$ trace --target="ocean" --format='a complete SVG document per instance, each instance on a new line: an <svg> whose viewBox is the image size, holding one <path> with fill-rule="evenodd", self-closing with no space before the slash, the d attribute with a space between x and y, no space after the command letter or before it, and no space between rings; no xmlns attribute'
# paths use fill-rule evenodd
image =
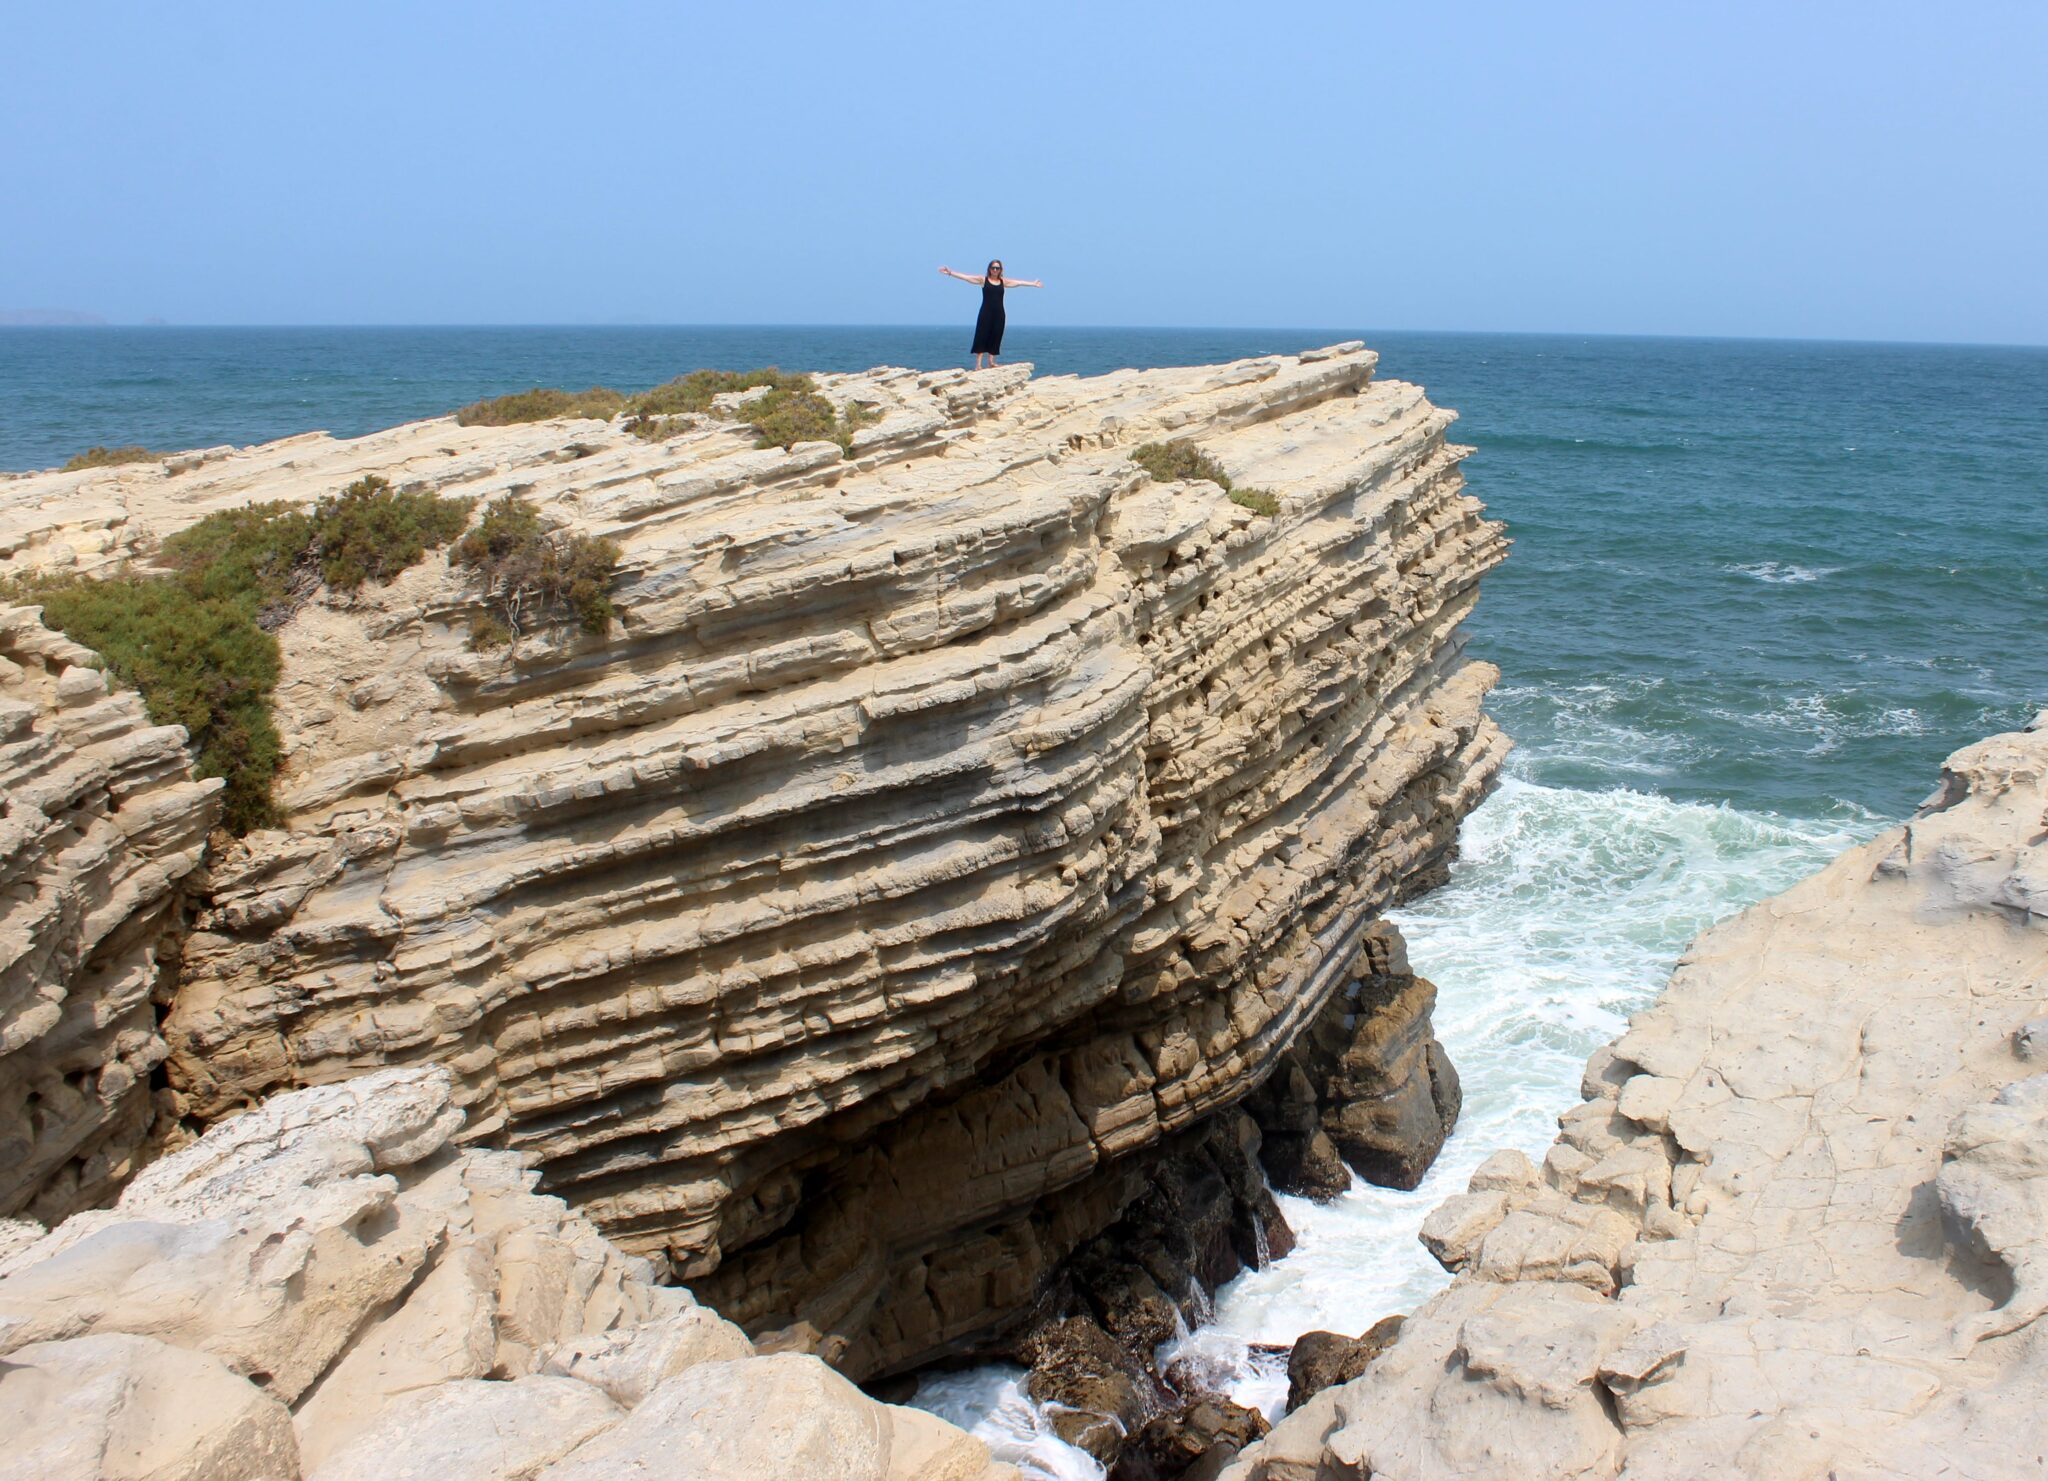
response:
<svg viewBox="0 0 2048 1481"><path fill-rule="evenodd" d="M1298 1251L1218 1293L1213 1321L1189 1337L1247 1400L1277 1407L1286 1380L1248 1349L1320 1327L1353 1332L1426 1299L1445 1279L1413 1238L1423 1216L1497 1146L1543 1154L1589 1054L1655 994L1690 937L1906 814L1932 789L1942 756L1981 735L2023 724L2048 698L2048 349L1295 330L1038 329L1016 324L1007 349L1047 373L1214 361L1360 338L1381 352L1381 375L1420 382L1438 404L1459 410L1469 484L1516 542L1468 625L1471 650L1503 670L1492 711L1518 744L1501 788L1468 822L1450 884L1399 913L1416 967L1440 986L1437 1028L1465 1081L1465 1115L1437 1167L1411 1194L1361 1187L1326 1207L1284 1199ZM639 388L699 366L856 369L879 363L934 367L966 361L967 328L0 330L0 468L46 467L95 442L177 448L272 438L316 427L355 434L534 384ZM919 1401L979 1428L1001 1453L1040 1477L1099 1477L1095 1463L1051 1439L1003 1367L928 1379Z"/></svg>

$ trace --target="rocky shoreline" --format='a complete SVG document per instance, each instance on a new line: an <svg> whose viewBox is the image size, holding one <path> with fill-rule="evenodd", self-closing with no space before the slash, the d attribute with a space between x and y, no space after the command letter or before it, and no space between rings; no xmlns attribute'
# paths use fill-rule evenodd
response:
<svg viewBox="0 0 2048 1481"><path fill-rule="evenodd" d="M1951 756L1934 797L1907 823L1698 938L1658 1000L1588 1064L1584 1103L1561 1116L1562 1134L1540 1168L1513 1151L1496 1154L1424 1224L1423 1240L1456 1275L1353 1380L1312 1397L1223 1473L1233 1481L1345 1481L1444 1477L1989 1477L2039 1474L2048 1163L2043 1160L2048 987L2048 875L2040 843L2048 821L2048 714L2027 731L1991 737Z"/></svg>

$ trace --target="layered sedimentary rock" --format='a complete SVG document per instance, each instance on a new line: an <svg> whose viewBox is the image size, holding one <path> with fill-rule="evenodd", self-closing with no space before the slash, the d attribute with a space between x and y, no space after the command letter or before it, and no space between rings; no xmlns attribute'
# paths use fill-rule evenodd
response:
<svg viewBox="0 0 2048 1481"><path fill-rule="evenodd" d="M979 1442L930 1415L873 1402L814 1356L757 1356L745 1336L678 1288L653 1284L654 1266L617 1250L559 1200L537 1195L517 1153L453 1147L461 1121L444 1068L380 1070L338 1086L285 1093L143 1171L111 1209L79 1213L47 1234L17 1224L0 1262L0 1477L58 1481L201 1477L214 1481L367 1481L406 1476L448 1481L648 1476L761 1481L1015 1481Z"/></svg>
<svg viewBox="0 0 2048 1481"><path fill-rule="evenodd" d="M1940 789L1911 821L1699 938L1656 1003L1589 1063L1585 1095L1540 1169L1516 1152L1498 1153L1424 1225L1423 1239L1459 1275L1352 1384L1319 1394L1228 1473L1235 1478L1631 1477L1888 1478L2039 1475L2048 1384L2048 1020L2048 714L2027 732L1992 737L1949 758Z"/></svg>
<svg viewBox="0 0 2048 1481"><path fill-rule="evenodd" d="M470 1140L515 1149L624 1249L660 1259L753 1333L798 1333L860 1376L904 1369L1017 1319L1065 1255L1110 1226L1146 1186L1146 1153L1242 1097L1351 971L1362 931L1385 904L1433 880L1505 747L1480 707L1494 671L1463 658L1458 626L1505 543L1462 487L1449 416L1355 345L1218 367L1032 380L1027 370L822 377L825 394L881 411L851 443L756 449L742 427L704 417L662 443L595 420L465 429L444 418L346 442L316 436L166 466L14 480L0 491L0 556L13 568L104 570L206 512L256 499L312 500L366 473L454 495L523 494L552 521L620 543L619 620L605 638L542 632L496 653L467 646L481 595L438 557L356 600L324 595L281 628L284 828L250 836L212 858L165 1031L166 1110L194 1129L290 1085L337 1081L389 1062L450 1065ZM1155 484L1127 456L1142 441L1189 437L1279 508L1256 514L1208 482Z"/></svg>
<svg viewBox="0 0 2048 1481"><path fill-rule="evenodd" d="M166 1053L153 998L161 986L160 948L178 904L180 883L199 864L208 830L217 818L219 781L195 781L181 728L152 726L133 692L111 693L90 652L41 626L32 610L0 605L0 1214L55 1219L110 1196L144 1153L152 1118L150 1075Z"/></svg>

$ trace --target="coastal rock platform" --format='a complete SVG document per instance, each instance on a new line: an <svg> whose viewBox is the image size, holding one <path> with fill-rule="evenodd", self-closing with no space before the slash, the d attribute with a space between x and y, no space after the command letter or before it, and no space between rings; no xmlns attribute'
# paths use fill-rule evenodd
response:
<svg viewBox="0 0 2048 1481"><path fill-rule="evenodd" d="M1655 1004L1588 1064L1584 1103L1561 1116L1562 1133L1540 1168L1515 1151L1497 1153L1425 1223L1422 1238L1458 1278L1402 1324L1398 1337L1354 1382L1319 1393L1225 1473L1235 1481L1434 1481L1438 1478L1886 1478L2040 1476L2048 1469L2048 921L2048 714L2025 732L1993 736L1950 757L1938 791L1910 821L1698 938Z"/></svg>

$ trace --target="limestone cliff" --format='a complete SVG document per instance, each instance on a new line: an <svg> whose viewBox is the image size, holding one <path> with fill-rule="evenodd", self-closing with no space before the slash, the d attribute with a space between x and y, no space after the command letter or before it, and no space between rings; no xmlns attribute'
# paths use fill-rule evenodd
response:
<svg viewBox="0 0 2048 1481"><path fill-rule="evenodd" d="M1423 1239L1458 1276L1353 1383L1318 1394L1226 1473L1238 1481L1563 1477L1909 1478L2039 1475L2048 1368L2048 960L2048 713L2029 732L1992 737L1949 758L1940 789L1911 821L1699 938L1659 999L1589 1063L1584 1093L1540 1170L1515 1152L1498 1153L1424 1225Z"/></svg>
<svg viewBox="0 0 2048 1481"><path fill-rule="evenodd" d="M337 1081L387 1063L450 1065L469 1138L532 1156L544 1180L628 1251L659 1258L750 1331L813 1330L854 1374L893 1372L987 1335L1029 1304L1059 1259L1109 1227L1146 1186L1145 1156L1245 1094L1352 971L1360 934L1384 905L1434 880L1506 744L1480 708L1494 671L1462 657L1459 624L1505 543L1463 489L1447 414L1350 345L1223 366L1032 380L1027 369L821 377L826 395L880 412L851 443L760 449L734 424L700 417L664 442L597 420L467 429L443 418L345 442L319 435L135 469L14 480L0 489L0 559L104 571L207 512L257 499L312 500L366 473L454 495L523 494L553 522L619 542L618 621L604 638L549 631L491 653L465 641L480 595L438 557L356 600L323 594L282 627L283 829L251 835L210 858L167 1021L165 1113L193 1129L289 1086ZM1257 514L1207 482L1156 484L1128 458L1142 441L1187 437L1279 506Z"/></svg>

